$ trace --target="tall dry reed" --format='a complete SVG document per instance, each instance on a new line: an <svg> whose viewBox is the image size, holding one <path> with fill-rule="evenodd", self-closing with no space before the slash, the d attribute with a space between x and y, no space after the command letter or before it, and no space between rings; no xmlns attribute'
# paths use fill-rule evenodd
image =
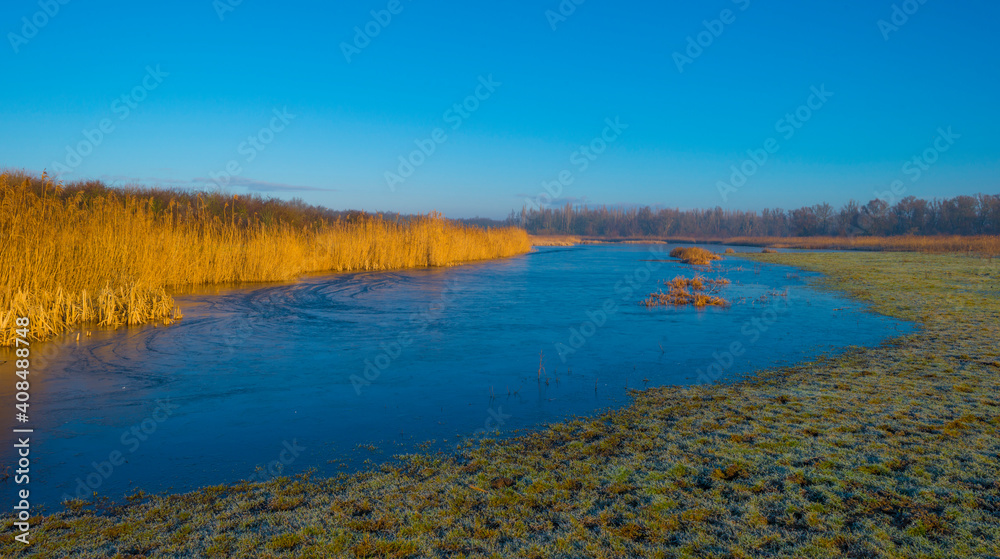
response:
<svg viewBox="0 0 1000 559"><path fill-rule="evenodd" d="M529 235L517 228L480 229L458 225L437 215L395 220L356 212L332 219L289 219L247 212L258 199L233 197L222 203L219 195L199 195L157 190L116 192L103 186L66 188L45 179L17 173L1 173L0 178L0 345L12 345L15 317L29 316L33 339L46 339L74 326L93 322L103 327L159 321L169 322L179 317L168 288L200 284L289 280L309 272L380 270L428 266L445 266L470 261L506 257L530 251ZM295 204L279 204L278 209L296 218Z"/></svg>

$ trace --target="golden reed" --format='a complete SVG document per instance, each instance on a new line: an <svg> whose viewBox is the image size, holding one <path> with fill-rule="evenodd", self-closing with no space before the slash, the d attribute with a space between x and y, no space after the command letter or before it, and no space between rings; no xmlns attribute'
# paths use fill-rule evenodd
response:
<svg viewBox="0 0 1000 559"><path fill-rule="evenodd" d="M353 213L327 219L319 208L252 197L197 194L152 189L116 191L97 183L60 186L46 179L15 172L0 173L0 346L13 344L15 317L30 317L32 339L47 339L71 327L92 323L105 327L160 321L167 323L180 317L167 288L201 284L290 280L308 272L385 270L411 267L440 266L521 254L532 250L527 233L519 228L481 229L459 225L434 214L396 221L369 214Z"/></svg>

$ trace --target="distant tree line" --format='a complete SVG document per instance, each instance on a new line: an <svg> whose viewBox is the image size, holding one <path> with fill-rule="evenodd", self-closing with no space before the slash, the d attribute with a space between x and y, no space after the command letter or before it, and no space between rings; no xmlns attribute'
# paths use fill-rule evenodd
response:
<svg viewBox="0 0 1000 559"><path fill-rule="evenodd" d="M880 236L910 234L917 235L953 234L958 235L1000 235L1000 195L980 195L928 201L909 196L892 205L881 199L876 199L862 205L852 200L838 210L826 203L787 211L779 208L756 211L727 210L719 207L706 210L653 209L649 207L627 208L595 208L566 206L561 208L522 209L520 213L512 211L506 223L524 227L529 233L616 237L697 237L702 238L752 236L850 236L863 235Z"/></svg>

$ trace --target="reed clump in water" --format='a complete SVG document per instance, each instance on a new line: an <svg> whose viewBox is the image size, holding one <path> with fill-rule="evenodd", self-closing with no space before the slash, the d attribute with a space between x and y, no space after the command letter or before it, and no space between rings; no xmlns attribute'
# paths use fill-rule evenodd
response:
<svg viewBox="0 0 1000 559"><path fill-rule="evenodd" d="M13 344L15 317L29 316L32 339L47 339L73 326L94 322L104 327L160 321L168 323L181 317L167 288L201 284L290 280L308 272L381 270L428 266L445 266L470 261L505 257L527 252L532 248L527 233L517 228L482 229L455 224L438 214L395 219L357 212L338 213L305 204L241 196L148 189L113 190L97 182L58 185L43 177L6 172L0 175L0 346Z"/></svg>
<svg viewBox="0 0 1000 559"><path fill-rule="evenodd" d="M670 251L669 257L678 258L685 264L700 265L711 265L711 261L720 260L721 256L705 249L697 247L677 247Z"/></svg>
<svg viewBox="0 0 1000 559"><path fill-rule="evenodd" d="M709 279L698 276L687 278L683 276L678 276L671 280L662 282L668 288L667 292L659 291L650 295L642 304L648 308L660 306L685 306L690 305L700 308L708 306L729 306L729 302L724 299L713 294L715 288L731 283L727 278ZM709 288L714 288L710 293L702 293Z"/></svg>
<svg viewBox="0 0 1000 559"><path fill-rule="evenodd" d="M673 289L681 289L690 288L697 291L700 291L710 287L715 288L719 286L731 284L730 280L726 278L719 278L711 279L696 275L694 278L687 278L684 276L677 276L671 280L665 280L663 283Z"/></svg>

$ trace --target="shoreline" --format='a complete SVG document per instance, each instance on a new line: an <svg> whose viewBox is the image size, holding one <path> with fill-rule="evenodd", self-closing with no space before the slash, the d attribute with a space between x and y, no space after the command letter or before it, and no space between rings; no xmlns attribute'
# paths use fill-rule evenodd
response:
<svg viewBox="0 0 1000 559"><path fill-rule="evenodd" d="M921 252L939 254L967 254L987 257L1000 256L1000 236L956 236L952 235L932 236L845 237L741 237L697 239L688 237L613 237L562 235L542 235L528 234L533 246L573 246L579 244L674 244L735 246L769 248L788 248L806 250L840 250L870 252Z"/></svg>
<svg viewBox="0 0 1000 559"><path fill-rule="evenodd" d="M166 290L184 286L288 280L313 271L381 270L404 267L439 266L522 254L532 249L525 231L513 227L483 228L464 225L433 211L426 215L402 216L335 211L320 207L256 196L145 188L114 189L98 181L57 184L47 177L4 171L0 173L0 218L6 243L17 232L19 250L0 253L0 262L8 271L0 285L0 345L13 346L19 336L14 321L30 323L23 341L39 341L80 325L114 326L172 322L183 317Z"/></svg>
<svg viewBox="0 0 1000 559"><path fill-rule="evenodd" d="M390 272L410 270L448 268L502 260L532 253L535 247L529 246L527 250L490 258L482 258L452 262L435 265L419 265L384 268L306 271L295 277L286 279L273 279L211 282L167 285L156 288L161 294L169 310L164 315L145 318L138 322L120 322L106 325L100 323L95 319L87 321L67 324L58 331L49 333L43 337L32 337L31 341L43 343L57 341L62 337L96 331L112 331L122 328L151 325L167 327L176 322L183 320L183 308L175 304L174 297L215 290L250 289L272 285L293 284L310 277L328 276L340 274ZM14 348L12 343L4 344L0 342L0 347ZM8 326L4 324L0 331L7 330Z"/></svg>
<svg viewBox="0 0 1000 559"><path fill-rule="evenodd" d="M982 460L990 445L960 445L952 439L997 440L998 350L976 342L996 338L1000 304L985 279L996 278L996 265L962 256L931 256L911 253L753 254L754 261L791 265L825 274L814 286L839 290L870 305L874 311L919 323L921 329L873 348L846 348L842 355L760 372L734 384L636 390L631 404L595 417L542 426L536 433L465 448L457 456L411 455L398 465L316 481L309 478L213 487L191 493L159 497L113 509L114 517L77 510L44 517L37 544L82 552L207 553L213 544L230 552L254 552L261 544L273 553L297 556L326 553L365 555L368 551L405 556L463 550L473 555L526 554L534 547L548 554L584 554L587 546L644 555L667 544L675 557L698 552L705 537L720 549L735 545L730 535L737 528L766 549L828 556L850 551L878 553L864 528L877 529L878 545L905 546L958 553L961 549L996 550L1000 536L995 526L979 544L952 536L980 526L989 506L955 476L921 483L940 454L968 453L979 475L999 472ZM894 410L913 403L902 396L922 394L922 369L909 367L915 359L946 374L926 382L951 385L953 390L898 418ZM899 494L899 476L909 476L908 482L960 492L967 512L935 506L936 499ZM152 521L163 529L187 526L217 534L223 543L177 542L145 525ZM985 288L985 298L932 285L929 275ZM949 419L908 427L914 413ZM920 439L899 448L884 441L895 436ZM825 500L802 499L803 492L820 491ZM256 528L230 523L229 518L248 518ZM884 382L899 384L905 394L884 390ZM419 517L427 530L403 528ZM897 527L887 518L903 514L905 522ZM889 435L865 436L885 425ZM972 402L993 413L979 417ZM951 274L927 274L925 268L938 268ZM997 486L976 491L995 497ZM945 367L950 360L962 361L964 368ZM975 323L987 334L960 327ZM176 517L180 510L194 511L185 519ZM777 508L759 495L782 501ZM386 503L398 501L400 506L390 512ZM901 272L910 281L894 284ZM986 431L976 437L970 426ZM942 307L955 316L941 317ZM900 300L901 291L916 292Z"/></svg>
<svg viewBox="0 0 1000 559"><path fill-rule="evenodd" d="M532 432L551 424L582 417L594 417L605 411L622 407L631 404L632 398L627 392L630 384L634 388L662 386L684 386L696 384L699 373L698 367L705 368L713 378L722 374L721 380L728 383L735 382L767 366L774 366L778 363L772 357L783 350L779 345L772 346L771 351L762 354L761 359L751 364L740 359L733 368L723 363L724 370L715 370L716 359L708 357L714 348L723 353L729 350L725 347L716 347L713 340L727 338L738 339L750 346L756 345L756 337L762 335L754 329L754 333L749 333L745 330L740 331L738 319L731 328L702 336L705 341L696 354L703 355L705 360L694 359L684 367L664 367L662 363L672 361L660 359L660 373L673 376L668 379L659 379L650 375L648 371L641 375L625 373L623 377L609 379L605 378L606 372L602 369L591 371L591 375L598 373L602 382L601 395L606 398L606 388L616 395L613 402L606 402L593 409L581 410L575 409L566 414L539 418L527 425L518 425L515 430L502 433L499 437L506 439ZM408 276L414 274L421 277L448 277L449 270L425 268L414 272L403 270L388 273L376 272L345 273L329 275L320 273L311 278L300 278L296 282L272 284L250 284L228 288L201 290L188 296L177 296L176 302L184 308L187 319L198 321L209 321L221 317L237 317L233 313L234 308L217 307L217 303L223 303L231 298L253 300L259 298L254 294L273 293L272 289L277 286L280 293L287 289L309 288L334 282L338 283L344 281L353 284L357 282L367 282L373 279L380 282L383 277L394 282L397 275ZM325 459L305 465L286 475L292 476L308 468L316 467L318 476L336 475L342 472L339 468L349 468L343 471L355 472L364 470L367 466L360 464L364 458L371 457L375 466L383 462L392 462L390 456L397 454L431 450L448 454L454 450L454 441L449 445L434 444L424 448L425 443L430 442L435 438L442 439L432 434L425 434L420 438L411 438L410 444L383 440L378 443L379 448L376 453L375 447L366 450L382 455L377 458L362 452L355 455L350 447L346 447L343 454L338 453L335 459L343 463L337 468L327 467L322 463ZM101 371L83 366L83 357L73 358L74 352L83 352L84 356L91 354L95 348L106 348L102 351L119 347L127 340L127 346L136 348L145 346L145 342L138 341L149 338L158 339L162 336L171 337L170 331L157 332L151 325L139 325L135 327L128 327L124 332L116 331L93 332L93 338L89 337L76 344L76 348L66 347L67 354L61 357L60 362L49 367L48 374L42 370L41 374L50 376L54 380L60 373L54 368L65 369L65 364L75 362L79 369L77 373L97 373ZM850 341L836 342L824 336L814 337L812 345L804 345L800 351L792 352L783 355L779 362L786 365L790 365L822 355L838 354L848 348L853 343L869 347L876 346L890 336L896 336L913 328L909 323L902 323L899 330L894 332L894 327L890 325L871 338ZM774 297L773 302L763 305L759 311L752 312L750 301L745 301L746 312L751 312L746 318L761 317L760 312L766 309L775 308L780 316L785 310L779 307L785 302L796 301L795 307L799 306L800 297L805 297L810 300L809 305L816 304L813 294L823 297L820 291L808 287L799 282L798 270L792 267L776 266L769 272L769 279L763 280L777 292L788 288L770 282L782 277L787 281L792 278L796 287L790 287L795 293L782 297ZM241 481L238 477L223 477L201 476L194 479L178 480L171 484L170 493L184 493L214 484L229 484ZM830 297L834 302L826 308L830 309L838 307L843 311L850 307L848 314L868 314L868 307L839 297ZM101 497L109 502L120 504L125 501L126 496L137 486L117 487L115 493L103 491ZM742 270L749 267L745 259L732 259L715 273L728 275L727 271L731 268ZM129 362L137 364L144 373L158 370L145 366L142 352L131 351ZM167 486L139 482L139 486L151 494L161 494ZM472 266L466 273L478 276L480 267L506 267L504 263L494 264L488 262ZM44 512L49 514L63 510L58 500L48 499ZM331 442L341 435L329 432L324 440L322 434L318 439L314 437L309 446L314 448L320 441ZM490 407L495 408L498 403L503 404L503 408L509 410L501 395L499 402L490 401ZM619 359L609 359L607 365L612 366L629 357L624 355ZM651 382L644 378L641 382L629 383L630 374L632 379L639 379L645 376L655 379ZM646 314L661 315L661 319L671 320L670 313L642 313ZM88 500L90 493L85 488L78 496ZM459 433L455 436L459 442L470 434ZM195 327L199 337L207 335L204 328L199 329ZM184 339L192 338L192 333L182 334L176 333ZM124 355L125 348L115 349L115 354ZM765 339L769 337L775 339L776 333L762 334ZM184 323L177 325L178 329L186 330L188 325ZM645 254L629 250L621 254ZM752 281L755 276L748 274L749 280L745 277L743 281ZM850 318L849 323L850 328L854 328L854 319ZM245 343L236 341L237 347L245 347ZM652 343L653 353L657 353L655 341ZM87 378L92 375L87 374L82 377L77 374L72 377ZM588 396L590 392L584 392L576 396ZM625 392L620 388L623 381L625 382ZM668 344L666 352L674 352ZM71 419L71 416L63 416L63 421ZM826 315L813 312L815 316L821 317ZM257 319L249 318L251 326ZM301 425L296 432L302 436ZM663 277L671 277L674 273L668 273ZM767 333L767 326L759 326ZM451 435L443 435L447 440L451 439ZM848 328L848 322L843 322L843 327ZM241 386L240 381L236 380L236 387ZM68 336L64 341L73 342ZM596 377L589 381L596 384ZM148 352L153 347L144 347ZM594 392L595 400L597 391L595 385ZM578 250L589 250L585 246ZM631 303L638 306L638 300ZM561 342L570 343L567 338ZM433 374L434 369L425 372ZM573 374L570 379L562 378L572 382ZM504 385L504 381L498 381L500 385ZM866 322L865 318L861 316L861 321ZM533 382L534 372L530 376ZM237 309L244 309L241 304ZM694 354L688 349L687 354ZM42 513L40 506L37 511ZM478 437L468 437L474 440ZM627 324L620 325L627 328ZM837 335L835 331L830 335ZM69 342L68 346L75 345ZM780 324L774 326L781 328ZM491 439L494 434L490 432ZM515 396L515 402L519 399ZM241 334L230 334L237 336ZM780 322L785 319L775 321Z"/></svg>

